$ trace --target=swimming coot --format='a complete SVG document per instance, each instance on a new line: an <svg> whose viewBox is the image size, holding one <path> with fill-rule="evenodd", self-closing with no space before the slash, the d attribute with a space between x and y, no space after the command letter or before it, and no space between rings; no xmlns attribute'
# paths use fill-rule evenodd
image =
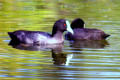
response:
<svg viewBox="0 0 120 80"><path fill-rule="evenodd" d="M35 31L31 31L23 30L19 30L12 32L8 32L9 36L11 37L12 41L23 43L39 44L55 44L62 43L64 40L63 36L63 32L67 30L68 31L72 33L73 33L73 30L71 29L69 21L63 19L59 19L61 20L56 21L53 27L52 34L46 33L47 32Z"/></svg>
<svg viewBox="0 0 120 80"><path fill-rule="evenodd" d="M107 34L101 30L97 29L93 29L85 28L85 23L82 19L78 18L74 20L73 21L71 24L71 28L72 26L73 32L75 34L70 34L72 33L68 32L65 34L65 38L69 40L104 40L111 35Z"/></svg>

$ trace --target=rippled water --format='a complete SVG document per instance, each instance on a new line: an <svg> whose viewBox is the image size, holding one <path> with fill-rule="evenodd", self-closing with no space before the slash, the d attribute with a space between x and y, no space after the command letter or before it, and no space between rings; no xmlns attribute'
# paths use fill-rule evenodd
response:
<svg viewBox="0 0 120 80"><path fill-rule="evenodd" d="M80 80L119 80L120 78L120 35L119 37L120 31L120 20L119 16L120 12L119 11L120 7L119 3L120 1L116 0L60 0L1 0L0 3L0 80L24 80L22 79L31 80L47 80L45 79L52 80L75 80L73 79ZM79 17L85 20L86 26L86 27L91 28L95 28L100 29L111 35L106 41L88 41L70 42L66 40L65 39L64 44L56 45L43 45L39 46L29 45L19 44L21 45L11 45L9 44L10 40L10 38L7 33L8 32L22 29L25 30L37 30L44 31L50 33L51 33L52 29L52 27L55 21L62 18L65 19L69 20L70 22L74 19Z"/></svg>

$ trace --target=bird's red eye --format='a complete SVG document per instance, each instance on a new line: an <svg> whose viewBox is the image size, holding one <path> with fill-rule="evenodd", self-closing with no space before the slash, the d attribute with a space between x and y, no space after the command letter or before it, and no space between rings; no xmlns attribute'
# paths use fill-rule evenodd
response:
<svg viewBox="0 0 120 80"><path fill-rule="evenodd" d="M63 25L66 26L66 24Z"/></svg>

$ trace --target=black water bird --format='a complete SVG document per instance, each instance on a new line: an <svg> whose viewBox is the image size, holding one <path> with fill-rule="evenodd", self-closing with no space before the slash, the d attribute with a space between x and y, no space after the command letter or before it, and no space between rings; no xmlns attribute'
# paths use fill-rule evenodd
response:
<svg viewBox="0 0 120 80"><path fill-rule="evenodd" d="M54 25L53 26L52 34L46 33L47 32L35 31L31 31L23 30L19 30L12 32L8 32L9 35L12 40L12 42L24 43L29 44L29 43L32 44L58 44L63 42L64 40L63 36L63 32L67 30L68 31L72 33L73 33L73 31L70 26L69 21L63 19L59 19L61 20L56 21Z"/></svg>
<svg viewBox="0 0 120 80"><path fill-rule="evenodd" d="M82 19L78 18L74 20L73 20L71 24L71 28L73 29L73 34L72 34L69 32L68 31L65 35L65 38L69 40L104 40L111 35L105 33L104 31L97 29L93 29L85 28L85 23Z"/></svg>

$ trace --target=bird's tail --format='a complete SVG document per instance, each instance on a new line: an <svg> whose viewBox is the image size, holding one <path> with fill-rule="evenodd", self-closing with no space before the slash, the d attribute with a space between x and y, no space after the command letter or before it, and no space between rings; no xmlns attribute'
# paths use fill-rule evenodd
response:
<svg viewBox="0 0 120 80"><path fill-rule="evenodd" d="M18 39L16 35L14 35L14 32L8 32L8 34L12 40L17 40L18 42Z"/></svg>
<svg viewBox="0 0 120 80"><path fill-rule="evenodd" d="M14 37L13 32L8 32L8 36L9 35L11 39L13 39L13 35Z"/></svg>
<svg viewBox="0 0 120 80"><path fill-rule="evenodd" d="M110 36L109 34L105 34L104 36L104 40L105 39Z"/></svg>

